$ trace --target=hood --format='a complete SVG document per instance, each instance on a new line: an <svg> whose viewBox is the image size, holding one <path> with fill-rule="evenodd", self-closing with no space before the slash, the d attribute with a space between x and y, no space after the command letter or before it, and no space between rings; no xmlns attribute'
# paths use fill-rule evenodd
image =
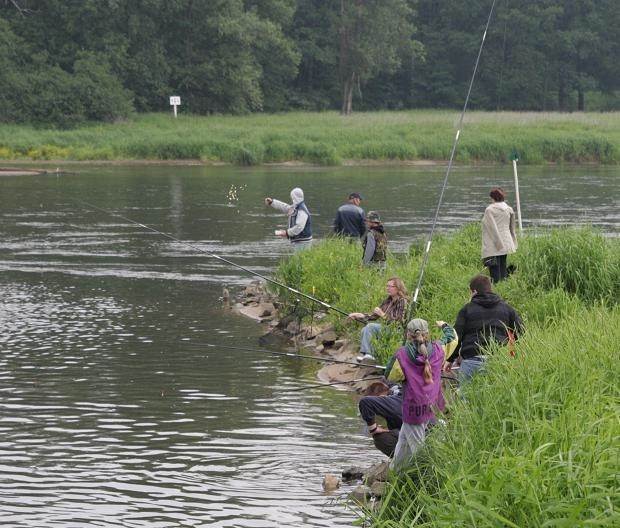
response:
<svg viewBox="0 0 620 528"><path fill-rule="evenodd" d="M302 189L300 188L295 188L291 191L290 195L293 205L295 206L304 201L304 194Z"/></svg>
<svg viewBox="0 0 620 528"><path fill-rule="evenodd" d="M502 210L506 210L511 208L510 207L505 201L501 202L495 202L489 205L488 207L492 209Z"/></svg>
<svg viewBox="0 0 620 528"><path fill-rule="evenodd" d="M471 302L487 308L491 307L497 304L501 301L500 297L494 293L479 293L472 297Z"/></svg>

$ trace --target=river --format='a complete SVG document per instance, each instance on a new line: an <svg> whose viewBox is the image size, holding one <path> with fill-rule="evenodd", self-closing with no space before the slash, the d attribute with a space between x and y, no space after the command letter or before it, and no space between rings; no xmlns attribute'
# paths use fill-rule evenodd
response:
<svg viewBox="0 0 620 528"><path fill-rule="evenodd" d="M60 174L0 177L1 202L0 353L0 506L3 527L251 527L348 526L356 517L343 500L354 487L346 484L331 496L322 492L322 476L355 465L367 466L384 458L372 446L356 413L356 396L329 388L305 388L316 381L316 363L272 354L257 345L264 330L259 324L223 310L220 297L225 286L237 294L253 277L207 254L216 254L269 277L290 249L286 241L273 238L273 230L283 226L284 217L261 203L265 195L287 200L291 187L303 186L313 216L317 240L327 235L336 208L354 189L363 195L362 207L381 212L393 252L403 252L413 240L424 240L433 222L445 168L339 168L273 167L251 168L154 165L92 165L63 166ZM618 167L574 167L520 168L520 194L524 228L590 222L616 238L620 221ZM437 230L444 233L481 217L491 185L503 185L514 206L512 168L454 169L437 216ZM120 215L168 234L177 241L103 211Z"/></svg>

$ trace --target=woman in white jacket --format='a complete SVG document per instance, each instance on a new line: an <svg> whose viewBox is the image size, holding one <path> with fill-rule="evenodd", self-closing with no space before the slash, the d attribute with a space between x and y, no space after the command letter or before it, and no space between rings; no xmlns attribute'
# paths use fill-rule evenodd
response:
<svg viewBox="0 0 620 528"><path fill-rule="evenodd" d="M515 228L515 215L513 209L505 203L505 192L499 187L494 187L489 194L492 203L486 209L482 221L482 255L483 263L489 270L490 276L495 284L507 277L507 255L515 252L517 248L517 242Z"/></svg>

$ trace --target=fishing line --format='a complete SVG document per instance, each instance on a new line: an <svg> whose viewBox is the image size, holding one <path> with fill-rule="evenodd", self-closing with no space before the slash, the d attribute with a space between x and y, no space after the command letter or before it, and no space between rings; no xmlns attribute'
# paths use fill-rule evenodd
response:
<svg viewBox="0 0 620 528"><path fill-rule="evenodd" d="M281 392L296 392L304 390L311 388L332 386L349 384L362 381L377 380L381 380L385 378L382 376L376 376L374 377L360 378L351 380L328 383L312 384L294 388L288 389L282 389Z"/></svg>
<svg viewBox="0 0 620 528"><path fill-rule="evenodd" d="M209 347L220 348L253 352L266 353L276 355L281 355L304 359L310 359L323 362L327 362L337 364L351 365L361 367L384 370L386 367L382 365L371 365L362 363L324 358L288 352L278 352L267 349L261 349L213 344L209 343L196 343L197 345Z"/></svg>
<svg viewBox="0 0 620 528"><path fill-rule="evenodd" d="M120 214L112 212L85 201L81 200L72 200L83 205L84 205L113 217L117 217L138 226L153 232L205 254L262 279L277 286L288 290L298 295L323 306L324 308L335 311L348 317L349 313L341 310L317 298L307 294L261 274L218 255L207 251L195 245L179 239L168 233L163 232L145 224L138 222Z"/></svg>
<svg viewBox="0 0 620 528"><path fill-rule="evenodd" d="M210 343L194 343L195 345L216 348L223 348L227 349L261 353L262 354L266 353L276 355L281 355L288 356L299 359L309 359L323 362L327 362L337 364L351 365L356 367L369 368L379 370L385 370L387 366L381 365L374 365L350 361L338 360L328 358L324 358L296 353L288 352L279 352L266 349L262 349L225 345L221 345ZM455 379L454 377L442 374L442 379ZM452 366L450 370L458 370L460 366ZM363 378L367 380L372 378Z"/></svg>
<svg viewBox="0 0 620 528"><path fill-rule="evenodd" d="M460 136L463 121L468 105L474 81L478 68L487 33L495 6L497 0L493 0L488 16L486 24L481 41L463 108L458 123L456 135L453 144L449 160L432 225L429 235L424 255L412 301L411 306L407 320L411 320L416 312L417 302L423 278L431 247L433 235L435 231L441 206L448 181L448 178L452 168L453 162Z"/></svg>

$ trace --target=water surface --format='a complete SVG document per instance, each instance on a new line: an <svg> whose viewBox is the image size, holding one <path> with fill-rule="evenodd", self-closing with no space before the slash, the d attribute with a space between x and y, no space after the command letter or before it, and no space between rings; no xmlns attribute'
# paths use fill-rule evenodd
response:
<svg viewBox="0 0 620 528"><path fill-rule="evenodd" d="M304 388L315 381L316 363L272 354L257 346L262 326L223 310L219 299L225 286L237 293L253 277L205 253L213 253L269 276L281 258L290 252L287 242L272 237L273 230L283 225L284 217L261 203L264 195L286 199L292 186L303 186L314 217L317 240L328 234L335 209L352 189L363 193L363 207L380 211L385 221L392 249L398 252L427 235L436 211L445 169L367 168L263 168L257 169L159 166L92 166L69 167L72 174L1 178L0 297L0 455L0 508L5 526L81 527L86 526L150 527L203 526L240 527L307 526L336 527L349 525L356 516L342 502L351 485L330 496L321 491L322 475L353 465L369 465L384 458L364 435L353 395L326 388ZM610 236L619 236L617 168L521 168L521 205L525 227L591 222ZM514 206L511 169L456 169L450 178L436 228L442 233L480 219L491 185L504 185ZM154 227L178 240L161 235L99 209Z"/></svg>

